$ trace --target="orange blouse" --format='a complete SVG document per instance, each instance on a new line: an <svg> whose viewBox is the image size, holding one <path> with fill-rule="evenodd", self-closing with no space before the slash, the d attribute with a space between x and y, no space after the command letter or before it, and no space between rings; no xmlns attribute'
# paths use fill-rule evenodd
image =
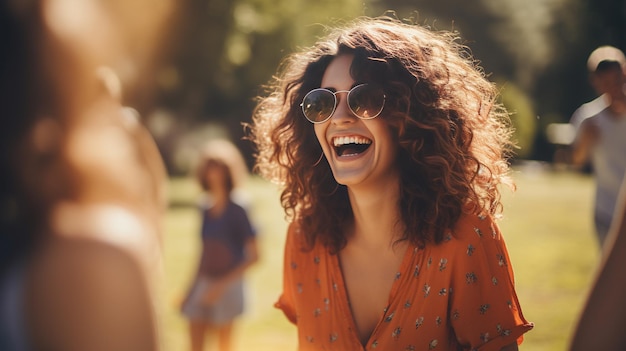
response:
<svg viewBox="0 0 626 351"><path fill-rule="evenodd" d="M338 258L319 243L310 251L302 251L303 237L296 225L292 224L288 232L285 251L283 292L276 305L298 329L299 350L485 350L496 350L515 342L521 343L523 334L534 327L523 316L514 288L513 273L504 241L497 227L490 217L480 217L465 214L440 245L428 245L423 249L412 246L407 249L391 289L387 307L381 312L381 319L364 347L358 339Z"/></svg>

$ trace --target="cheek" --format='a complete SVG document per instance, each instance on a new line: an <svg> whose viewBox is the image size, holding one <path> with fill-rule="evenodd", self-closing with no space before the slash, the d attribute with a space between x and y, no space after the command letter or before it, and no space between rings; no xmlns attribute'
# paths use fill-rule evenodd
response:
<svg viewBox="0 0 626 351"><path fill-rule="evenodd" d="M314 129L315 135L319 143L323 149L326 149L327 145L326 144L325 132L326 128L325 128L324 124L316 124L315 126L314 124Z"/></svg>
<svg viewBox="0 0 626 351"><path fill-rule="evenodd" d="M369 121L370 123L366 126L369 130L374 136L377 139L381 142L388 144L391 143L395 143L395 133L391 125L385 121L381 119L376 119Z"/></svg>
<svg viewBox="0 0 626 351"><path fill-rule="evenodd" d="M213 183L215 178L214 173L213 173L209 171L205 174L205 180L208 184L212 184Z"/></svg>
<svg viewBox="0 0 626 351"><path fill-rule="evenodd" d="M385 124L381 124L377 126L376 135L378 135L378 143L382 148L382 154L384 154L389 161L393 161L397 155L399 147L396 135L392 128Z"/></svg>

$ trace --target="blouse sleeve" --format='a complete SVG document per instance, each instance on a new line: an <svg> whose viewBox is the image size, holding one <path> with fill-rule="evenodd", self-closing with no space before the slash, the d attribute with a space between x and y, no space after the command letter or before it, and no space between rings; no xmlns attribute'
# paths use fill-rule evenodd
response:
<svg viewBox="0 0 626 351"><path fill-rule="evenodd" d="M450 319L459 343L468 349L485 351L499 349L514 342L521 343L523 339L522 335L534 327L524 317L515 291L513 272L505 243L498 228L489 217L479 217L465 222L456 229L455 235L459 237L463 246L456 251L451 298Z"/></svg>
<svg viewBox="0 0 626 351"><path fill-rule="evenodd" d="M295 238L296 232L296 226L293 222L288 229L284 252L283 273L283 290L278 300L275 304L275 307L283 311L283 312L290 322L297 324L297 318L295 310L294 289L293 265L295 265L294 258L294 252L298 250Z"/></svg>
<svg viewBox="0 0 626 351"><path fill-rule="evenodd" d="M244 240L254 237L257 234L251 222L247 212L243 207L239 207L239 211L237 213L237 218L235 219L238 229L239 236Z"/></svg>

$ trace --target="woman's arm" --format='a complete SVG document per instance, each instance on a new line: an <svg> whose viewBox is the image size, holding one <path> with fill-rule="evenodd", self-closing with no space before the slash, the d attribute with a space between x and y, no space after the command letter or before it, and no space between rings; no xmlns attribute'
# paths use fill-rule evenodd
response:
<svg viewBox="0 0 626 351"><path fill-rule="evenodd" d="M571 343L571 350L605 350L622 349L626 341L621 326L626 325L626 282L623 278L626 265L626 180L622 185L619 197L620 205L616 210L608 236L606 240L603 252L603 261L597 274L596 279L581 316Z"/></svg>
<svg viewBox="0 0 626 351"><path fill-rule="evenodd" d="M577 168L582 166L590 159L591 150L599 137L599 132L598 128L594 123L593 117L582 122L579 128L577 137L572 146L572 162Z"/></svg>

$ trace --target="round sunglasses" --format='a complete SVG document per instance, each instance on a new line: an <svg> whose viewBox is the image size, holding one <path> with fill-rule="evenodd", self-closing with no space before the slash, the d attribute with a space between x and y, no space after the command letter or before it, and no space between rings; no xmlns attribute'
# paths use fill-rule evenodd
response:
<svg viewBox="0 0 626 351"><path fill-rule="evenodd" d="M338 101L337 94L342 93L347 93L347 103L350 110L357 117L363 119L372 119L380 115L384 107L386 96L383 90L379 87L375 85L364 83L356 86L349 90L343 90L334 92L328 89L322 88L313 89L305 95L301 104L302 111L305 117L312 123L316 124L325 122L332 116L336 109Z"/></svg>

